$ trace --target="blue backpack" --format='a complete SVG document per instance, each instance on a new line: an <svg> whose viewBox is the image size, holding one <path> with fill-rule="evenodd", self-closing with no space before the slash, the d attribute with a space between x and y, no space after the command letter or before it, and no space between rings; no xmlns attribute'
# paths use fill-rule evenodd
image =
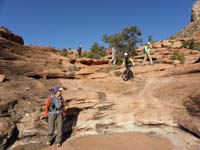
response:
<svg viewBox="0 0 200 150"><path fill-rule="evenodd" d="M58 112L56 111L63 112L62 105L62 96L60 96L56 99L54 90L51 90L50 88L50 92L49 96L51 100L50 107L49 106L49 111Z"/></svg>

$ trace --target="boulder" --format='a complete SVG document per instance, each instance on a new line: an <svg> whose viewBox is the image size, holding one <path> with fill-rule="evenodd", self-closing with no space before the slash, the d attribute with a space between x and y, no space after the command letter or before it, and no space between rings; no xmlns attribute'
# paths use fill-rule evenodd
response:
<svg viewBox="0 0 200 150"><path fill-rule="evenodd" d="M179 125L184 129L191 132L192 133L198 137L200 137L200 121L199 119L200 115L199 111L200 113L200 95L198 94L199 95L194 95L190 96L184 101L184 105L186 108L187 112L189 116L185 117L182 117L184 118L178 120Z"/></svg>
<svg viewBox="0 0 200 150"><path fill-rule="evenodd" d="M13 137L15 133L15 132L17 129L16 130L16 125L7 117L4 117L0 118L0 149L4 149L4 147L11 138L15 138Z"/></svg>
<svg viewBox="0 0 200 150"><path fill-rule="evenodd" d="M41 112L37 110L33 113L24 113L23 117L22 118L19 122L18 124L17 122L17 127L19 131L19 135L18 138L30 138L38 135L42 136L40 135L47 135L47 125L45 121L40 119L41 115Z"/></svg>

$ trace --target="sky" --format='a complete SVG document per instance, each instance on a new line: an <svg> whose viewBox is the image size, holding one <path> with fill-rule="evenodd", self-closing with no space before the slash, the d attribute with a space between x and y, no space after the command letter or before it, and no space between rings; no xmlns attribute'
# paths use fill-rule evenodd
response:
<svg viewBox="0 0 200 150"><path fill-rule="evenodd" d="M102 41L102 37L104 34L111 35L121 32L125 27L136 26L141 30L143 42L145 43L149 35L153 35L153 40L163 40L171 36L184 27L190 22L192 6L195 0L0 0L0 26L6 26L14 33L22 36L26 45L50 46L61 49L66 48L77 49L79 45L83 45L83 49L89 50L94 43L95 42L106 47L109 45Z"/></svg>

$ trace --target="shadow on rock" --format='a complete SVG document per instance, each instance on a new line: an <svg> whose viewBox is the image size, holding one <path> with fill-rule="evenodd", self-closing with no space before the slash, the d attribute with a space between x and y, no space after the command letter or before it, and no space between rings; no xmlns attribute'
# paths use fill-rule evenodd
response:
<svg viewBox="0 0 200 150"><path fill-rule="evenodd" d="M6 143L3 147L0 147L0 150L2 148L2 150L6 150L15 143L15 142L18 138L19 132L17 128L16 127L13 131L13 132L12 136L8 139Z"/></svg>
<svg viewBox="0 0 200 150"><path fill-rule="evenodd" d="M67 140L69 138L70 138L73 131L73 127L75 127L78 119L79 113L83 110L77 107L71 107L73 108L68 108L66 111L66 116L64 120L63 129L63 142Z"/></svg>

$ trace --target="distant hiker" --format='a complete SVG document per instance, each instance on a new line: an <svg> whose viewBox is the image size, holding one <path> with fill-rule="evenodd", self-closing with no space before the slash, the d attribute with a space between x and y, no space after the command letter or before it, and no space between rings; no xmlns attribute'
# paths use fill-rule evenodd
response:
<svg viewBox="0 0 200 150"><path fill-rule="evenodd" d="M82 45L79 46L77 52L78 50L78 58L81 58L82 54Z"/></svg>
<svg viewBox="0 0 200 150"><path fill-rule="evenodd" d="M122 65L123 67L124 65L126 69L123 73L122 77L124 81L131 80L133 80L134 76L132 70L131 72L131 68L134 64L133 58L132 60L126 51L124 54L124 59Z"/></svg>
<svg viewBox="0 0 200 150"><path fill-rule="evenodd" d="M62 139L62 135L63 119L64 115L65 117L65 112L64 99L62 95L62 92L63 88L55 87L54 87L50 89L50 94L46 101L45 108L45 114L44 112L45 119L48 123L48 138L47 145L49 146L51 145L53 141L54 135L55 125L57 128L56 144L58 147L61 146Z"/></svg>
<svg viewBox="0 0 200 150"><path fill-rule="evenodd" d="M144 50L145 56L144 57L143 64L145 64L145 62L147 59L147 57L150 61L150 64L153 64L152 57L151 58L151 53L150 42L148 42L146 46L145 44Z"/></svg>
<svg viewBox="0 0 200 150"><path fill-rule="evenodd" d="M112 47L110 52L111 52L112 57L109 63L113 65L117 64L116 63L116 56L115 58L116 51L115 47Z"/></svg>
<svg viewBox="0 0 200 150"><path fill-rule="evenodd" d="M126 69L130 70L130 69L134 64L134 62L132 58L131 59L127 52L125 52L124 55L124 59L122 65L123 67L124 65Z"/></svg>
<svg viewBox="0 0 200 150"><path fill-rule="evenodd" d="M112 55L112 48L111 46L108 50L108 55Z"/></svg>

